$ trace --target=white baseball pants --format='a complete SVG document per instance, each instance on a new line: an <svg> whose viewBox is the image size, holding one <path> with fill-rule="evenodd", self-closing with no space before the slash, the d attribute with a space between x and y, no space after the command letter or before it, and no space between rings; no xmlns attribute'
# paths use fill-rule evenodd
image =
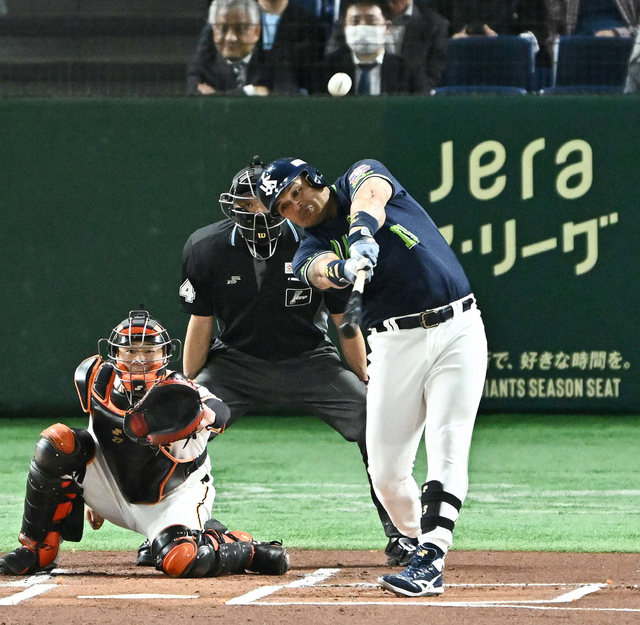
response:
<svg viewBox="0 0 640 625"><path fill-rule="evenodd" d="M428 467L426 481L436 480L441 482L445 491L464 501L468 486L468 457L475 419L483 388L487 363L487 343L481 315L475 304L464 313L461 300L452 303L455 317L435 327L371 333L368 340L371 349L367 401L367 446L369 457L369 471L375 491L397 528L404 534L436 545L446 552L452 544L452 532L440 526L426 534L421 534L420 490L413 476L413 468L420 441L424 432ZM441 503L440 515L456 521L459 512L448 503Z"/></svg>

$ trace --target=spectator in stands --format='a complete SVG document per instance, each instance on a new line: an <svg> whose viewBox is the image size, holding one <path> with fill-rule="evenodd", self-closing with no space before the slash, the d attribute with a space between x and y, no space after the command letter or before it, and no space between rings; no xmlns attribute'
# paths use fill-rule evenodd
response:
<svg viewBox="0 0 640 625"><path fill-rule="evenodd" d="M214 0L210 8L206 39L202 37L199 44L197 62L189 69L188 88L190 94L204 94L267 95L276 89L275 69L265 56L262 48L257 46L261 32L261 14L259 6L254 0Z"/></svg>
<svg viewBox="0 0 640 625"><path fill-rule="evenodd" d="M640 0L546 0L548 28L550 37L566 35L587 35L621 37L630 37L634 35L640 16Z"/></svg>
<svg viewBox="0 0 640 625"><path fill-rule="evenodd" d="M323 55L326 38L325 29L317 18L301 8L289 4L289 0L259 0L259 4L253 0L214 0L210 7L208 23L202 31L198 45L197 58L189 73L189 93L213 93L216 86L212 83L213 75L225 77L220 90L225 93L248 93L262 96L272 92L291 94L305 92L308 88L312 68L316 67ZM228 66L239 63L228 56L230 48L247 51L242 63L247 69L249 79L260 78L264 84L250 82L234 88ZM225 47L222 33L225 28L224 22L230 19L238 20L237 14L244 22L241 27L246 31L237 35L228 25L226 39L235 39L226 46L226 52L221 51ZM221 55L228 61L226 65L220 58ZM242 84L242 74L236 71ZM216 40L216 29L219 34ZM231 18L226 16L230 12Z"/></svg>
<svg viewBox="0 0 640 625"><path fill-rule="evenodd" d="M545 47L551 55L557 37L567 35L590 35L612 37L633 37L640 18L640 0L545 0L547 16L547 23Z"/></svg>
<svg viewBox="0 0 640 625"><path fill-rule="evenodd" d="M541 32L544 26L544 0L432 0L428 3L435 10L449 20L451 25L451 36L458 37L484 35L494 36L499 35L517 35L529 31L537 35Z"/></svg>
<svg viewBox="0 0 640 625"><path fill-rule="evenodd" d="M318 17L301 6L286 0L258 0L262 13L262 33L261 44L264 50L268 52L279 72L285 72L296 84L300 91L307 91L314 78L312 74L313 70L323 58L327 35L326 27Z"/></svg>
<svg viewBox="0 0 640 625"><path fill-rule="evenodd" d="M548 0L431 0L431 6L450 21L450 34L452 38L477 36L519 35L533 40L537 50L545 39L545 10L544 3ZM537 62L539 66L549 66L552 58L544 52L538 55Z"/></svg>
<svg viewBox="0 0 640 625"><path fill-rule="evenodd" d="M331 76L339 72L347 73L354 83L350 94L361 95L374 95L407 93L413 90L410 82L408 66L401 56L386 52L385 46L391 25L391 14L387 0L347 0L343 3L344 17L342 23L344 43L323 62L319 74L319 82L314 90L315 93L327 93L327 83Z"/></svg>
<svg viewBox="0 0 640 625"><path fill-rule="evenodd" d="M624 92L625 93L631 93L640 94L640 29L636 35L633 49L630 57L629 66Z"/></svg>
<svg viewBox="0 0 640 625"><path fill-rule="evenodd" d="M391 24L386 40L386 52L403 56L410 73L411 93L428 93L439 84L446 64L446 49L449 32L449 24L447 20L430 8L426 2L410 0L388 0ZM340 6L341 19L334 26L327 49L328 52L333 52L344 43L344 34L343 27L346 10L350 3L345 1Z"/></svg>

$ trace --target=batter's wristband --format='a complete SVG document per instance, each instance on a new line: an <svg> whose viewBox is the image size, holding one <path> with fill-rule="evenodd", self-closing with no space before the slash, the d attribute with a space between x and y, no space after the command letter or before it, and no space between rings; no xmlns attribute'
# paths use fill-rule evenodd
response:
<svg viewBox="0 0 640 625"><path fill-rule="evenodd" d="M350 225L350 232L357 228L367 228L372 236L378 231L379 227L378 220L372 215L362 211L357 211L352 217Z"/></svg>
<svg viewBox="0 0 640 625"><path fill-rule="evenodd" d="M338 260L334 260L325 265L325 277L333 284L339 287L344 287L345 283L347 282L344 278L344 267L345 261Z"/></svg>

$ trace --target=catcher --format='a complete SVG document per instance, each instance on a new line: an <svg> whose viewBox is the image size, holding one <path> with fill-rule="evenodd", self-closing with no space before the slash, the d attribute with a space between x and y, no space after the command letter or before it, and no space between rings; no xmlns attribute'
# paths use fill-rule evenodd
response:
<svg viewBox="0 0 640 625"><path fill-rule="evenodd" d="M289 556L279 542L257 542L244 532L229 532L223 524L210 517L215 494L207 450L207 440L223 431L229 415L228 407L205 388L166 368L180 341L171 340L165 328L144 310L135 310L98 344L107 357L96 355L81 363L75 373L75 383L83 410L90 415L88 429L71 428L59 422L43 431L30 466L20 540L21 546L0 559L0 573L12 575L30 574L55 568L62 540L78 542L82 539L84 502L88 505L87 520L96 530L104 519L144 535L151 543L151 554L157 568L172 577L204 577L249 571L280 576L289 569Z"/></svg>

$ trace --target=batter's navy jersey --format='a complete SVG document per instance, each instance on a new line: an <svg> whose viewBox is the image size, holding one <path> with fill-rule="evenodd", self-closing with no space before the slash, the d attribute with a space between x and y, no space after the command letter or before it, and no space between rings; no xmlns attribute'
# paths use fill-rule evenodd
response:
<svg viewBox="0 0 640 625"><path fill-rule="evenodd" d="M180 293L181 308L186 312L198 316L216 316L221 330L219 337L223 343L251 356L270 361L284 360L314 349L326 342L327 309L334 314L343 312L346 299L344 294L323 294L311 289L294 275L292 261L303 231L286 220L274 255L264 262L254 259L236 225L227 219L200 229L193 233L184 247Z"/></svg>
<svg viewBox="0 0 640 625"><path fill-rule="evenodd" d="M462 266L430 217L380 162L373 160L363 160L354 164L331 188L337 203L337 216L306 230L304 239L294 259L294 270L299 277L307 261L322 252L332 251L345 260L349 255L346 240L349 228L349 218L352 198L364 182L373 177L381 177L393 185L392 195L385 207L387 220L375 235L380 251L372 282L365 287L363 297L363 326L371 327L388 318L412 314L446 305L470 294L470 286Z"/></svg>

